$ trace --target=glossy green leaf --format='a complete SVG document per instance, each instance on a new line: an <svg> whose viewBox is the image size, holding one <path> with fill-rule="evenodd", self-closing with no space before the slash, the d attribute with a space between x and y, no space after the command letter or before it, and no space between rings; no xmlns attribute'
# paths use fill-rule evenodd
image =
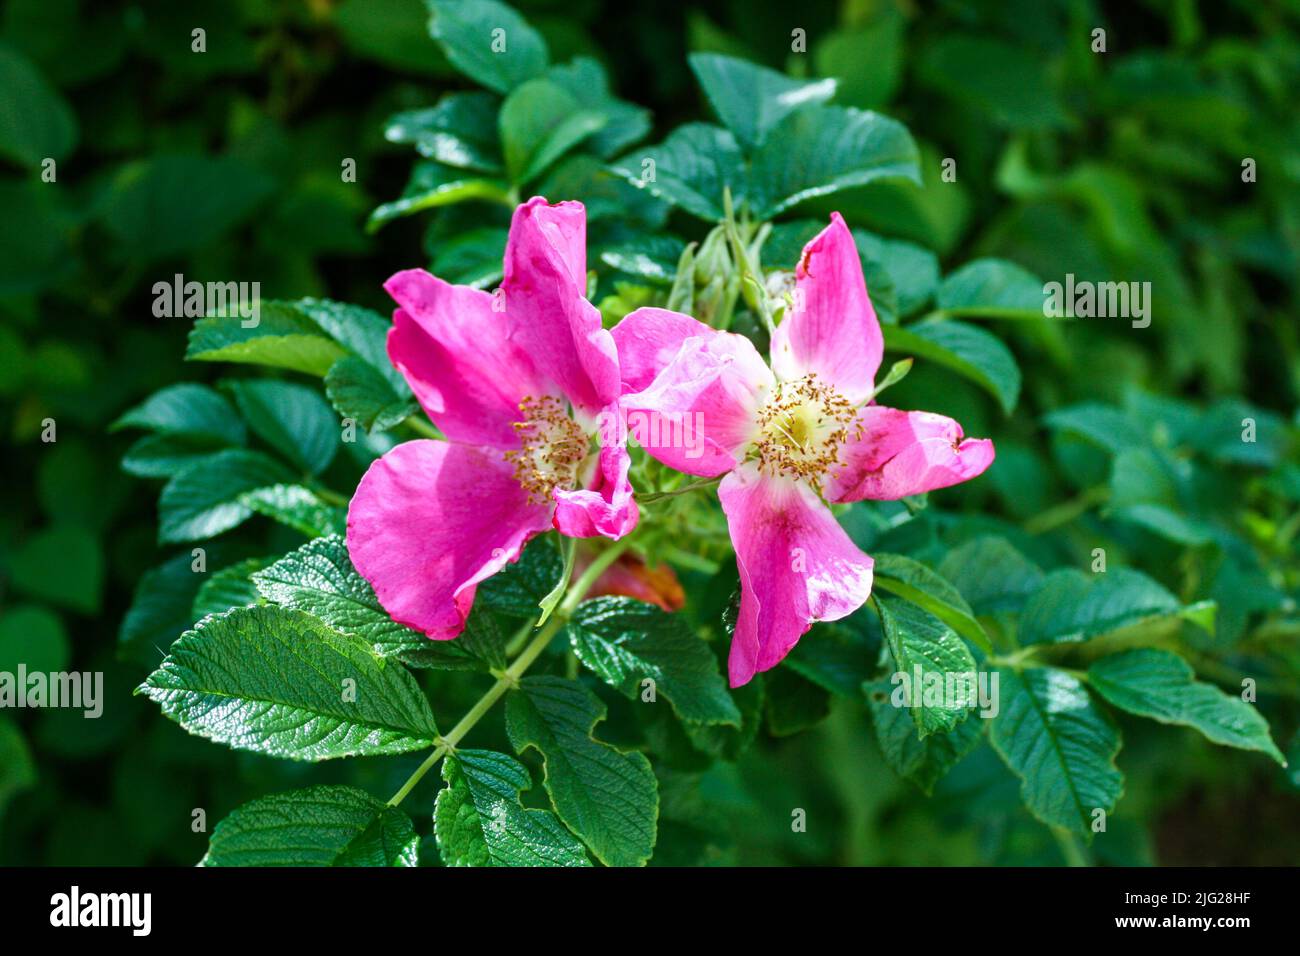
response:
<svg viewBox="0 0 1300 956"><path fill-rule="evenodd" d="M1021 373L1013 355L1000 339L979 327L955 321L928 321L906 326L884 326L885 350L906 354L935 362L972 381L993 395L1007 414L1013 411L1018 401L1021 385Z"/></svg>
<svg viewBox="0 0 1300 956"><path fill-rule="evenodd" d="M497 175L503 171L498 128L495 119L500 103L500 98L488 92L472 91L447 94L433 107L399 113L390 118L385 126L384 137L391 142L414 145L421 155L445 166Z"/></svg>
<svg viewBox="0 0 1300 956"><path fill-rule="evenodd" d="M362 790L349 786L321 785L260 798L241 806L215 826L202 867L234 866L368 866L417 866L418 837L406 813L379 801Z"/></svg>
<svg viewBox="0 0 1300 956"><path fill-rule="evenodd" d="M190 333L186 359L257 364L323 376L335 362L346 353L341 346L324 335L319 327L304 316L290 303L263 301L255 326L253 318L243 319L237 316L201 318L197 321Z"/></svg>
<svg viewBox="0 0 1300 956"><path fill-rule="evenodd" d="M261 597L250 576L272 563L273 559L263 558L250 558L224 568L207 577L196 594L190 614L191 620L196 621L210 614L220 614L232 608L253 605L261 602Z"/></svg>
<svg viewBox="0 0 1300 956"><path fill-rule="evenodd" d="M728 724L739 727L742 720L719 671L716 656L678 615L670 614L650 604L624 597L601 597L581 603L569 622L568 634L577 658L600 678L633 701L644 701L647 688L643 682L651 680L655 697L662 692L680 719L705 724Z"/></svg>
<svg viewBox="0 0 1300 956"><path fill-rule="evenodd" d="M935 785L952 767L979 744L987 723L975 714L957 723L950 732L936 732L918 739L915 723L905 707L894 706L891 698L897 688L888 682L863 685L863 690L866 695L878 744L887 765L896 773L913 783L928 795L932 793Z"/></svg>
<svg viewBox="0 0 1300 956"><path fill-rule="evenodd" d="M427 0L431 13L430 32L452 64L470 78L496 92L506 94L522 83L540 74L547 66L548 54L545 42L513 8L496 0Z"/></svg>
<svg viewBox="0 0 1300 956"><path fill-rule="evenodd" d="M624 753L592 736L594 726L604 718L607 709L592 693L575 682L558 678L529 676L507 697L506 720L510 741L519 754L531 746L541 753L545 768L545 785L560 818L592 851L601 862L611 866L642 865L649 859L655 845L658 810L657 784L647 758L639 752Z"/></svg>
<svg viewBox="0 0 1300 956"><path fill-rule="evenodd" d="M563 155L605 125L607 118L601 112L583 108L577 99L551 80L538 78L520 85L505 100L499 116L500 134L507 173L513 184L525 184L532 181Z"/></svg>
<svg viewBox="0 0 1300 956"><path fill-rule="evenodd" d="M128 428L143 428L160 434L209 441L215 446L244 444L247 430L230 402L217 391L207 386L193 383L181 383L158 390L142 403L122 414L111 426L112 431Z"/></svg>
<svg viewBox="0 0 1300 956"><path fill-rule="evenodd" d="M921 608L908 602L877 599L883 630L896 668L895 676L909 692L907 701L919 737L950 730L964 718L975 703L976 664L968 647L949 626Z"/></svg>
<svg viewBox="0 0 1300 956"><path fill-rule="evenodd" d="M1029 599L1020 618L1018 640L1023 644L1078 642L1140 624L1163 619L1185 618L1208 630L1213 630L1214 606L1209 602L1185 607L1164 587L1136 570L1116 567L1104 573L1091 574L1075 569L1058 569L1048 574L1040 590Z"/></svg>
<svg viewBox="0 0 1300 956"><path fill-rule="evenodd" d="M1093 663L1088 672L1088 684L1110 703L1126 711L1164 723L1192 727L1214 743L1266 753L1285 766L1286 761L1270 736L1268 723L1251 704L1210 684L1196 681L1192 667L1178 655L1165 650L1142 648L1106 657Z"/></svg>
<svg viewBox="0 0 1300 956"><path fill-rule="evenodd" d="M222 384L233 396L241 412L255 433L280 454L307 473L314 475L324 470L333 459L340 446L340 424L332 409L316 390L298 383L268 379L239 379L226 381Z"/></svg>
<svg viewBox="0 0 1300 956"><path fill-rule="evenodd" d="M159 541L164 542L199 540L212 537L239 525L253 514L252 509L240 500L244 493L293 480L293 474L284 466L262 453L243 449L230 449L218 453L190 467L173 477L163 489L159 502Z"/></svg>
<svg viewBox="0 0 1300 956"><path fill-rule="evenodd" d="M747 176L741 151L733 135L728 131L709 124L692 123L679 126L660 145L640 148L611 163L611 168L634 185L706 221L719 222L724 217L723 192L729 188L737 205L747 192Z"/></svg>
<svg viewBox="0 0 1300 956"><path fill-rule="evenodd" d="M837 82L833 79L808 81L798 80L746 60L714 53L693 53L688 58L689 64L719 119L735 136L745 149L752 149L761 144L771 130L790 113L806 105L826 102L834 96Z"/></svg>
<svg viewBox="0 0 1300 956"><path fill-rule="evenodd" d="M443 759L442 776L447 785L437 796L434 814L435 837L444 863L449 866L590 866L583 847L549 810L522 807L519 794L533 785L526 769L514 758L492 751L463 749Z"/></svg>
<svg viewBox="0 0 1300 956"><path fill-rule="evenodd" d="M873 576L876 587L913 603L937 617L960 635L991 654L992 645L983 627L976 619L969 605L953 585L927 566L901 555L877 552L874 556Z"/></svg>
<svg viewBox="0 0 1300 956"><path fill-rule="evenodd" d="M937 307L950 315L1026 319L1044 318L1045 313L1043 283L1026 269L1006 260L986 259L974 260L945 278L937 293Z"/></svg>
<svg viewBox="0 0 1300 956"><path fill-rule="evenodd" d="M351 419L367 432L380 432L393 428L419 409L414 399L399 394L386 377L369 363L356 356L345 356L332 366L325 379L326 392L336 411L345 419Z"/></svg>
<svg viewBox="0 0 1300 956"><path fill-rule="evenodd" d="M1028 809L1044 823L1065 828L1091 840L1098 810L1109 814L1123 792L1123 776L1113 762L1121 746L1120 734L1108 716L1095 706L1082 682L1069 674L1052 668L1035 668L1022 671L1002 667L998 670L1000 710L990 723L990 742L1010 769L1021 779L1021 795Z"/></svg>
<svg viewBox="0 0 1300 956"><path fill-rule="evenodd" d="M399 664L379 658L363 639L335 631L304 612L268 605L233 610L204 621L181 637L163 662L136 691L160 704L164 714L192 733L235 748L298 760L315 761L346 756L403 753L432 746L438 732L428 703L413 677Z"/></svg>

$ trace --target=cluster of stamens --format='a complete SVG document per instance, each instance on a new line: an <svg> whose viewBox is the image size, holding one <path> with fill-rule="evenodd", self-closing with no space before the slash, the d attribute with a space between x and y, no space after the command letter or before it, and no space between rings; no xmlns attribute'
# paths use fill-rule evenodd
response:
<svg viewBox="0 0 1300 956"><path fill-rule="evenodd" d="M826 474L839 464L839 448L857 428L855 406L831 387L818 381L814 373L799 379L779 384L757 416L761 434L755 444L759 468L768 474L803 479L818 487Z"/></svg>
<svg viewBox="0 0 1300 956"><path fill-rule="evenodd" d="M527 395L520 403L521 420L512 424L520 440L520 447L505 453L505 459L513 464L515 478L527 492L530 503L537 504L548 502L556 488L572 488L576 483L578 470L588 451L588 438L582 428L566 411L562 400L553 396L532 397Z"/></svg>

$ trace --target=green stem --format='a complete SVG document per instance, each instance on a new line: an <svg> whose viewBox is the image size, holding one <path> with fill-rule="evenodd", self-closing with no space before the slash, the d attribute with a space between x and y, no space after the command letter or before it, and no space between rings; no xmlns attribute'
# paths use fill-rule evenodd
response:
<svg viewBox="0 0 1300 956"><path fill-rule="evenodd" d="M1057 827L1052 827L1052 832L1065 859L1067 867L1088 867L1090 864L1083 850L1079 845L1076 837L1068 831Z"/></svg>
<svg viewBox="0 0 1300 956"><path fill-rule="evenodd" d="M403 424L419 434L430 439L442 440L444 437L438 429L423 419L418 413L409 416L403 420Z"/></svg>
<svg viewBox="0 0 1300 956"><path fill-rule="evenodd" d="M571 586L565 598L546 624L511 663L488 690L447 734L442 736L434 750L407 780L388 802L391 807L400 804L425 775L449 752L454 751L455 747L507 691L517 686L521 677L542 653L599 577L628 546L625 540L614 544L599 554Z"/></svg>
<svg viewBox="0 0 1300 956"><path fill-rule="evenodd" d="M313 482L310 487L314 494L319 498L327 503L340 507L347 507L350 503L348 498L333 490Z"/></svg>
<svg viewBox="0 0 1300 956"><path fill-rule="evenodd" d="M698 490L715 486L720 482L721 478L711 478L689 483L681 487L668 491L639 495L637 499L640 504L646 504L686 494Z"/></svg>

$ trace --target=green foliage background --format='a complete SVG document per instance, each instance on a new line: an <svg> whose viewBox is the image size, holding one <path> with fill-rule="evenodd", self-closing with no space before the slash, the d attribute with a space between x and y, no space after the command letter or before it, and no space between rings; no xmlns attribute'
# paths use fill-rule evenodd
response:
<svg viewBox="0 0 1300 956"><path fill-rule="evenodd" d="M618 96L652 110L649 144L708 112L686 63L688 51L726 52L801 76L845 76L836 103L879 110L905 123L920 144L926 189L874 184L802 205L787 221L841 210L851 225L932 250L944 275L975 258L1005 259L1042 278L1150 280L1155 306L1149 330L1108 319L1053 325L1009 310L986 325L1012 349L1023 376L1017 403L1005 379L983 388L938 362L920 362L889 402L941 411L997 443L998 461L983 481L940 495L899 534L864 527L864 541L936 564L986 532L1006 537L1043 568L1087 565L1092 547L1160 582L1183 603L1218 601L1214 633L1190 639L1199 676L1232 691L1250 674L1289 769L1174 727L1123 719L1125 795L1090 857L1105 864L1294 863L1300 844L1296 823L1300 465L1294 455L1300 380L1297 263L1300 252L1300 4L1051 1L800 4L794 23L787 3L702 3L668 11L659 2L520 2L558 63L583 53L604 62ZM308 0L298 3L5 1L0 16L0 318L0 414L6 506L0 514L0 668L104 670L107 700L99 721L66 711L0 712L0 864L193 864L208 845L189 825L195 807L213 824L256 795L344 782L381 795L399 787L420 759L409 755L306 766L228 750L187 734L132 691L191 618L121 634L137 583L173 551L158 551L155 491L118 466L138 433L109 432L112 421L158 388L180 380L214 382L229 370L182 361L190 321L153 317L151 285L181 271L188 280L259 280L266 298L326 297L390 311L379 283L398 268L435 261L472 229L489 238L509 211L480 200L366 230L371 210L403 193L414 154L382 135L390 115L434 104L444 91L470 88L429 39L421 0ZM761 726L738 762L662 772L657 863L1052 864L1068 853L1021 805L1016 778L982 745L926 795L885 766L864 701L835 698L793 669L769 675L765 710L751 691L736 696ZM209 546L209 569L286 553L304 540L295 530L258 518ZM717 631L730 583L684 572L693 620ZM482 690L456 673L435 675L439 715L463 712ZM435 780L429 777L407 802L428 863ZM500 712L482 723L473 744L511 752ZM350 489L365 461L341 453L325 474ZM602 291L634 302L644 292L604 275ZM1238 441L1244 414L1259 420L1258 446ZM791 28L807 30L808 54L790 54ZM192 27L206 27L208 53L190 53ZM957 158L957 182L939 183L941 158ZM808 810L808 832L791 833L792 807ZM1107 29L1107 53L1089 50L1090 31ZM57 183L40 181L43 158L57 159ZM43 419L57 420L57 443L40 441ZM358 182L340 181L343 159L356 159ZM1242 158L1257 161L1258 181L1242 183ZM893 310L907 314L906 288L894 289ZM631 734L612 710L607 735ZM946 286L955 315L962 290Z"/></svg>

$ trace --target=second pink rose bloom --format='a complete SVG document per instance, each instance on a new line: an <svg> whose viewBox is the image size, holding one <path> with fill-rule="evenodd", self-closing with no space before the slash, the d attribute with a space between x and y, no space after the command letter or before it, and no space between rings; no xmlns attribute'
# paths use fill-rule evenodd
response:
<svg viewBox="0 0 1300 956"><path fill-rule="evenodd" d="M718 491L736 554L742 589L739 614L729 658L730 683L736 687L780 662L815 621L837 621L861 607L871 592L873 563L837 524L826 503L896 499L956 484L981 474L994 460L991 441L965 438L959 423L938 414L890 409L873 403L874 380L883 356L883 336L867 291L855 242L839 214L833 214L831 224L805 247L796 271L795 303L771 338L770 368L747 337L713 329L688 316L658 308L639 308L612 330L619 352L628 429L660 462L691 475L723 478Z"/></svg>

